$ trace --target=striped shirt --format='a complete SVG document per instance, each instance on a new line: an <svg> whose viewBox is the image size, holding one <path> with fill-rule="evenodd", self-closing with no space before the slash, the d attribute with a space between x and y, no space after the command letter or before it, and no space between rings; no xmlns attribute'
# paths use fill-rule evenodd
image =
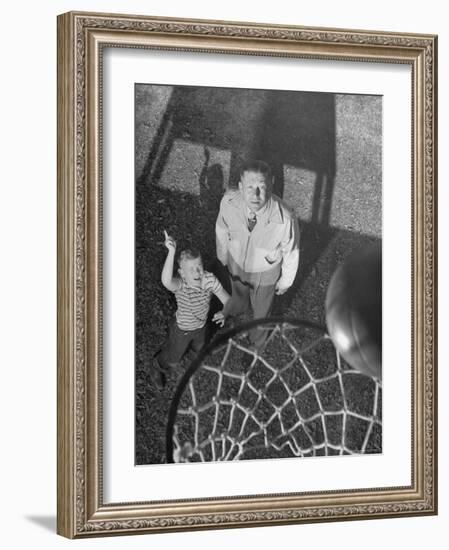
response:
<svg viewBox="0 0 449 550"><path fill-rule="evenodd" d="M222 285L212 273L205 271L200 288L189 286L182 278L179 289L174 292L177 303L176 319L179 329L186 331L192 331L202 328L206 322L209 309L209 305L212 293L216 294L222 289Z"/></svg>

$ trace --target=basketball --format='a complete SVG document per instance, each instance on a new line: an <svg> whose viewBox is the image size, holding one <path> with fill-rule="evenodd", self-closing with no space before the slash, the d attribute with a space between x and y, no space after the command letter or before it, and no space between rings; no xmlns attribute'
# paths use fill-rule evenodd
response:
<svg viewBox="0 0 449 550"><path fill-rule="evenodd" d="M327 327L330 336L336 348L349 365L362 373L380 379L382 375L382 264L381 243L365 247L350 256L334 273L327 290L325 306Z"/></svg>

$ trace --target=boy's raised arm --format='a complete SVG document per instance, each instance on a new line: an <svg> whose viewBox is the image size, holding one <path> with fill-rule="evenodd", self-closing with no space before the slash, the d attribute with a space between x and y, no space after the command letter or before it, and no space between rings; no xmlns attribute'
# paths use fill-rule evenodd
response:
<svg viewBox="0 0 449 550"><path fill-rule="evenodd" d="M164 235L165 239L164 244L168 249L168 253L162 270L161 279L162 283L169 291L174 292L179 289L180 281L178 277L173 277L173 273L174 261L176 249L176 243L174 239L168 235L164 229Z"/></svg>

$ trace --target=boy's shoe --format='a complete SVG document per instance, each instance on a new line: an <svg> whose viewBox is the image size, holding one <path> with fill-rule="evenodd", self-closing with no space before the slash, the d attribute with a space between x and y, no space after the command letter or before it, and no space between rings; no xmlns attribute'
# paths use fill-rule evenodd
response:
<svg viewBox="0 0 449 550"><path fill-rule="evenodd" d="M153 363L153 364L150 369L149 374L151 382L152 382L157 389L161 390L165 388L166 384L166 375L159 368L157 364Z"/></svg>
<svg viewBox="0 0 449 550"><path fill-rule="evenodd" d="M149 375L151 380L156 387L161 390L166 386L166 375L158 359L158 355L160 354L160 350L153 356L153 360L150 368Z"/></svg>
<svg viewBox="0 0 449 550"><path fill-rule="evenodd" d="M162 349L160 349L153 355L153 359L157 364L161 372L165 372L166 370L175 369L179 367L181 363L177 362L171 363L165 360L161 357L162 351Z"/></svg>

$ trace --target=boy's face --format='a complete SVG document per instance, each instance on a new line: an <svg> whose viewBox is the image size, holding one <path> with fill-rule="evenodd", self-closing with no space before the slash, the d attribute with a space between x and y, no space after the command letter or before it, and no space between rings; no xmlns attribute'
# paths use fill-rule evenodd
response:
<svg viewBox="0 0 449 550"><path fill-rule="evenodd" d="M201 258L197 258L193 259L185 259L183 260L179 269L179 272L181 276L189 286L201 287L204 270Z"/></svg>
<svg viewBox="0 0 449 550"><path fill-rule="evenodd" d="M243 200L248 209L254 212L256 212L264 207L267 202L270 195L271 187L271 182L267 181L265 175L257 172L247 171L242 174L239 184L239 188L242 194Z"/></svg>

